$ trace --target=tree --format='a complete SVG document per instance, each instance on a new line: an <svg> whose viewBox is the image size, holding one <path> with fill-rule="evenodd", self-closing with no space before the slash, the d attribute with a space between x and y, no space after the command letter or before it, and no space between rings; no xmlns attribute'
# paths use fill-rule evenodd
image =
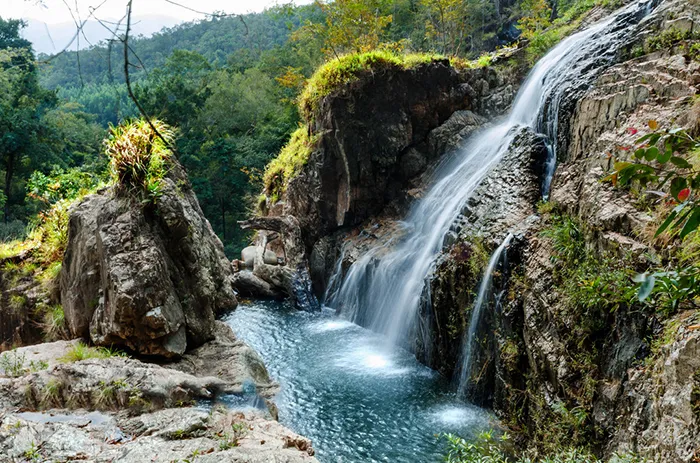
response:
<svg viewBox="0 0 700 463"><path fill-rule="evenodd" d="M386 0L318 0L314 3L321 9L325 16L324 21L316 22L309 21L292 35L295 40L318 40L327 55L337 58L344 53L369 51L378 47L381 42L385 30L392 21L392 15L381 14L387 7Z"/></svg>

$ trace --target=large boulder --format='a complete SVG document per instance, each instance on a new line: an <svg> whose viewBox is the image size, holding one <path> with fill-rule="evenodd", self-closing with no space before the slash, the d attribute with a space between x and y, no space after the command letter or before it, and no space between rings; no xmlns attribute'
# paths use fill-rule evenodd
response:
<svg viewBox="0 0 700 463"><path fill-rule="evenodd" d="M189 348L196 347L213 338L215 313L235 307L237 303L232 284L233 274L231 266L224 253L223 246L203 214L183 168L175 160L162 185L162 193L155 202L144 205L131 194L117 194L113 188L107 188L85 198L71 209L67 249L64 257L61 278L61 298L71 336L88 338L97 345L125 347L140 354L170 358L180 356Z"/></svg>

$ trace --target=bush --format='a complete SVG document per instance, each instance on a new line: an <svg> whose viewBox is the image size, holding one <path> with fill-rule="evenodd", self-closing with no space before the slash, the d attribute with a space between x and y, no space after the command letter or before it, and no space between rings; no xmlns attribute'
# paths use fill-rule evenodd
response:
<svg viewBox="0 0 700 463"><path fill-rule="evenodd" d="M167 165L172 155L171 146L174 139L174 131L166 124L156 119L150 122L140 119L110 128L110 135L105 142L106 148L106 153L110 159L110 171L113 182L117 187L126 191L145 196L147 201L155 202L161 193L162 181L167 172Z"/></svg>

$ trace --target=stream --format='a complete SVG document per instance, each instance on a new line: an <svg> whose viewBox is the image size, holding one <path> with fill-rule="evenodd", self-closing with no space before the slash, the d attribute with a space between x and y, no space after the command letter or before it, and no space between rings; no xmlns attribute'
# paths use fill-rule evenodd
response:
<svg viewBox="0 0 700 463"><path fill-rule="evenodd" d="M421 364L408 352L386 341L385 337L335 316L334 311L326 310L320 313L296 311L286 304L272 301L258 301L241 305L224 318L238 336L260 353L273 379L281 384L281 390L275 400L278 407L280 422L294 431L311 439L320 461L325 462L440 462L443 445L436 436L442 433L455 433L467 439L489 428L491 416L487 412L459 401L449 383L437 373Z"/></svg>

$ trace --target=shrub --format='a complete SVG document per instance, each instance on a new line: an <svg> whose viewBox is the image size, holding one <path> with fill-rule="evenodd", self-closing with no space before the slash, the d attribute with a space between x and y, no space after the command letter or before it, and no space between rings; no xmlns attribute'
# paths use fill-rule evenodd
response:
<svg viewBox="0 0 700 463"><path fill-rule="evenodd" d="M161 193L163 179L167 172L167 164L172 156L171 145L174 139L174 131L166 124L156 119L150 122L139 119L110 128L110 135L105 142L107 155L110 159L110 171L113 182L118 188L141 195L145 195L146 201L155 202Z"/></svg>

